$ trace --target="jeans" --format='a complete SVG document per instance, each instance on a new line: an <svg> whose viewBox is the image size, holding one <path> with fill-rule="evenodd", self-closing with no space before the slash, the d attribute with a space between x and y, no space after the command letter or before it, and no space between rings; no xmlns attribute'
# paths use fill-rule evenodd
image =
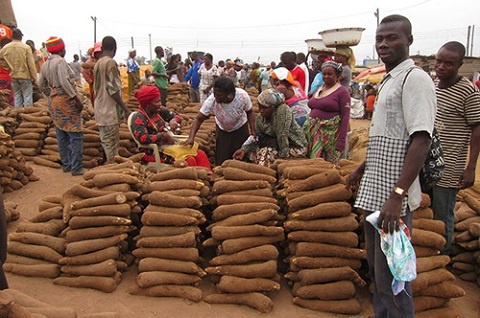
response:
<svg viewBox="0 0 480 318"><path fill-rule="evenodd" d="M434 219L443 221L446 227L445 236L446 240L446 244L441 254L449 255L451 247L451 245L454 229L454 209L456 201L456 196L459 190L460 189L454 188L447 188L436 186L432 187L432 209L434 213Z"/></svg>
<svg viewBox="0 0 480 318"><path fill-rule="evenodd" d="M82 156L83 152L83 132L68 132L55 127L58 146L59 150L60 158L62 162L62 168L65 172L70 171L73 173L80 172L83 168L83 160Z"/></svg>
<svg viewBox="0 0 480 318"><path fill-rule="evenodd" d="M375 287L373 301L375 317L388 318L411 318L415 317L414 307L411 286L411 282L405 282L405 290L400 293L396 296L393 295L391 284L392 284L393 277L387 263L386 258L380 246L380 236L378 232L370 223L365 221L364 224L368 266L370 276L374 282ZM407 214L401 218L412 234L412 214L407 208ZM371 212L364 211L364 220Z"/></svg>
<svg viewBox="0 0 480 318"><path fill-rule="evenodd" d="M33 105L33 85L31 79L12 79L12 89L14 93L14 108L24 107L28 107Z"/></svg>
<svg viewBox="0 0 480 318"><path fill-rule="evenodd" d="M101 143L105 153L106 159L106 163L115 163L114 158L118 153L120 137L119 130L119 125L109 125L107 126L98 126L99 130Z"/></svg>

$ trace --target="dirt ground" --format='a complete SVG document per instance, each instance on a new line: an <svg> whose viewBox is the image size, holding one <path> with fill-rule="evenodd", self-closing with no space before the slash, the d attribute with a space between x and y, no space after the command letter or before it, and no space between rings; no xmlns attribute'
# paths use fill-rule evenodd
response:
<svg viewBox="0 0 480 318"><path fill-rule="evenodd" d="M238 318L263 317L297 317L308 318L337 317L342 316L316 312L302 308L293 304L290 290L284 281L280 292L273 296L274 308L270 314L262 314L245 306L225 305L210 305L204 302L198 304L175 298L153 298L129 295L128 288L134 283L137 272L132 266L123 275L122 281L114 293L105 293L89 289L73 288L54 285L50 279L38 278L30 278L6 273L10 288L16 289L41 301L58 306L67 306L75 308L78 314L85 314L103 312L116 312L123 318L137 317L141 318L170 317L182 318L207 317L234 317ZM31 163L36 175L41 179L37 182L31 182L21 189L4 195L5 200L14 201L19 205L18 209L21 214L21 219L9 224L9 232L13 232L16 226L21 220L29 219L38 212L37 205L44 196L60 194L73 185L82 181L82 177L75 177L64 173L59 169L48 168ZM455 309L464 318L480 317L480 288L473 284L458 279L454 282L466 290L467 295L461 298L451 300L448 305ZM358 296L363 308L362 314L354 317L367 317L373 314L372 310L371 297L366 289L358 289ZM213 293L214 289L206 278L201 287L205 294ZM367 121L359 120L352 120L352 128L368 125Z"/></svg>

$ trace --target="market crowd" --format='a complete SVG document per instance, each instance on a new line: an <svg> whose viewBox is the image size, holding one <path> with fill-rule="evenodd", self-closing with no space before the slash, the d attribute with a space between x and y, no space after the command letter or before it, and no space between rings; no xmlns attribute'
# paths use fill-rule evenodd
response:
<svg viewBox="0 0 480 318"><path fill-rule="evenodd" d="M350 117L352 70L356 62L350 47L338 47L335 52L315 52L312 65L307 65L305 53L284 51L277 62L273 61L263 68L257 60L247 64L239 57L216 62L210 53L193 52L184 62L179 54L168 54L166 59L164 47L157 46L151 68L141 75L135 49L129 50L126 61L129 94L134 94L140 102L140 109L133 119L134 137L142 143L174 144L167 127L175 128L181 124L181 115L170 111L167 104L168 86L182 82L189 83L191 102L202 104L182 147L195 147L195 136L203 122L213 115L216 123L216 143L215 166L230 158L253 162L268 166L277 158L322 158L333 163L348 157L348 136ZM453 230L453 211L458 190L473 186L480 145L480 95L478 85L458 74L465 57L465 46L459 42L451 41L438 48L435 64L435 81L409 58L409 47L414 41L411 22L405 16L391 15L382 19L376 31L375 42L376 49L386 69L386 74L377 86L366 86L366 117L371 120L368 149L365 160L348 178L348 185L357 191L355 206L367 217L376 211L380 211L376 226L386 233L398 231L401 223L412 229L412 213L419 205L421 192L418 176L430 148L433 129L437 129L444 152L445 169L442 178L429 190L435 217L445 222L447 243L443 252L449 255ZM119 123L132 115L121 96L122 86L116 60L117 44L113 37L108 36L88 50L88 60L81 62L78 56L69 64L66 60L65 44L60 37L49 37L38 51L32 41L22 42L23 32L0 25L2 32L0 56L0 89L10 90L9 100L14 107L28 107L33 105L33 91L39 90L49 98L49 109L55 126L63 171L78 175L85 173L81 161L83 132L80 113L83 106L76 94L81 79L88 83L107 163L118 153ZM398 294L392 295L392 276L379 243L379 234L374 225L364 222L370 275L375 283L374 296L375 317L415 317L411 289L408 281ZM205 160L205 154L194 150L188 164L210 166ZM254 113L248 90L257 92L258 115ZM172 158L165 154L162 160L171 164Z"/></svg>

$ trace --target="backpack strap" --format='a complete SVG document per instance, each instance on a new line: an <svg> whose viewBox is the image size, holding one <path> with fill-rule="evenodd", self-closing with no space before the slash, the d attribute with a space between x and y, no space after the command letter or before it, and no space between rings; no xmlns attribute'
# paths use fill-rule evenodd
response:
<svg viewBox="0 0 480 318"><path fill-rule="evenodd" d="M406 74L403 80L402 85L402 90L403 90L405 83L409 74L415 69L420 69L419 67L414 65L414 66L409 69Z"/></svg>

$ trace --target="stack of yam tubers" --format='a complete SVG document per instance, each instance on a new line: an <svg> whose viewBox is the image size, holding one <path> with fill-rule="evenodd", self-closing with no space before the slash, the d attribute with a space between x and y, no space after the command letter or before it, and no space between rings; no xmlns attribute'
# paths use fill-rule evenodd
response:
<svg viewBox="0 0 480 318"><path fill-rule="evenodd" d="M133 261L133 257L129 253L128 235L134 228L133 224L141 210L137 200L140 196L140 189L144 175L141 165L130 160L117 164L110 164L92 169L83 175L85 182L73 186L62 195L63 210L63 220L69 225L62 233L66 240L65 257L60 259L62 276L54 280L54 284L75 287L91 288L106 292L113 292L121 280L121 271L125 270Z"/></svg>
<svg viewBox="0 0 480 318"><path fill-rule="evenodd" d="M201 231L199 226L207 221L201 208L208 203L207 197L210 193L210 171L200 167L186 167L180 168L169 166L152 175L146 184L145 195L148 205L144 210L141 219L143 225L136 239L136 249L132 252L138 261L138 274L135 285L130 286L129 294L156 297L177 297L186 299L193 302L200 302L203 298L202 290L196 286L207 273L197 264L200 262L198 244Z"/></svg>
<svg viewBox="0 0 480 318"><path fill-rule="evenodd" d="M4 204L4 209L6 222L9 223L18 220L20 217L20 213L17 209L18 205L16 202L10 201L5 201Z"/></svg>
<svg viewBox="0 0 480 318"><path fill-rule="evenodd" d="M21 152L27 161L31 161L35 156L39 155L44 144L44 140L49 129L52 125L52 120L46 106L39 105L25 108L19 108L17 111L17 118L20 123L18 127L15 131L15 135L13 137L16 149Z"/></svg>
<svg viewBox="0 0 480 318"><path fill-rule="evenodd" d="M120 126L119 135L120 133L120 140L119 155L123 157L127 157L127 158L139 153L139 149L134 141L132 136L126 123L122 122Z"/></svg>
<svg viewBox="0 0 480 318"><path fill-rule="evenodd" d="M55 278L60 275L60 261L63 257L65 250L65 238L59 237L60 233L67 227L63 220L63 209L60 196L50 196L42 199L38 206L39 213L28 221L25 220L18 224L16 231L8 235L7 258L3 266L5 271L19 275L31 277L38 277Z"/></svg>
<svg viewBox="0 0 480 318"><path fill-rule="evenodd" d="M480 186L474 185L473 187L459 191L459 196L461 201L457 203L455 211L455 231L453 241L454 247L451 252L455 254L452 259L452 267L454 272L463 280L475 283L480 287Z"/></svg>
<svg viewBox="0 0 480 318"><path fill-rule="evenodd" d="M358 248L359 240L357 233L358 222L348 201L352 198L352 193L343 182L340 169L322 159L302 159L287 161L278 159L273 165L280 176L278 194L285 202L287 213L287 219L284 224L285 230L288 234L287 261L289 265L289 271L285 276L293 285L292 293L294 297L293 302L298 305L312 310L340 314L357 315L363 310L356 296L356 284L361 286L365 284L356 272L361 266L361 261L366 258L366 251Z"/></svg>
<svg viewBox="0 0 480 318"><path fill-rule="evenodd" d="M206 302L214 304L234 304L245 305L264 313L272 311L273 307L273 302L269 294L277 292L280 288L277 262L279 254L277 243L284 241L284 232L282 227L277 224L285 218L277 212L281 209L273 195L272 187L276 181L276 172L269 168L235 160L227 160L220 166L213 169L216 176L213 187L213 196L212 201L216 207L212 213L212 222L207 228L211 233L211 237L203 242L204 247L216 247L216 256L210 260L210 266L205 269L216 284L218 292L205 297Z"/></svg>
<svg viewBox="0 0 480 318"><path fill-rule="evenodd" d="M4 192L11 192L19 189L31 181L38 181L39 179L33 173L32 167L27 164L23 155L16 148L10 135L0 131L0 186Z"/></svg>
<svg viewBox="0 0 480 318"><path fill-rule="evenodd" d="M1 100L2 96L1 94L2 90L0 90L0 128L4 127L3 128L4 132L10 135L10 136L14 136L16 128L18 128L19 124L19 122L17 119L17 113L13 106L8 105L7 107L3 108L1 106Z"/></svg>
<svg viewBox="0 0 480 318"><path fill-rule="evenodd" d="M430 208L430 199L428 195L423 193L420 208L413 212L413 216L411 242L415 250L417 261L417 278L411 283L414 300L415 312L426 317L435 317L434 313L440 310L445 310L445 314L440 315L443 317L459 317L454 310L446 307L447 304L450 299L464 296L465 292L462 288L454 284L455 276L445 268L450 262L450 256L440 254L446 242L445 236L445 225L442 221L433 219L433 212Z"/></svg>
<svg viewBox="0 0 480 318"><path fill-rule="evenodd" d="M71 307L53 305L43 302L16 289L7 289L0 291L0 317L11 318L120 318L119 314L115 312L106 312L86 314L81 314L77 312L75 308Z"/></svg>
<svg viewBox="0 0 480 318"><path fill-rule="evenodd" d="M185 82L180 83L176 83L168 86L167 105L168 108L173 110L179 114L183 114L184 109L190 102L189 94L190 90L189 84Z"/></svg>

